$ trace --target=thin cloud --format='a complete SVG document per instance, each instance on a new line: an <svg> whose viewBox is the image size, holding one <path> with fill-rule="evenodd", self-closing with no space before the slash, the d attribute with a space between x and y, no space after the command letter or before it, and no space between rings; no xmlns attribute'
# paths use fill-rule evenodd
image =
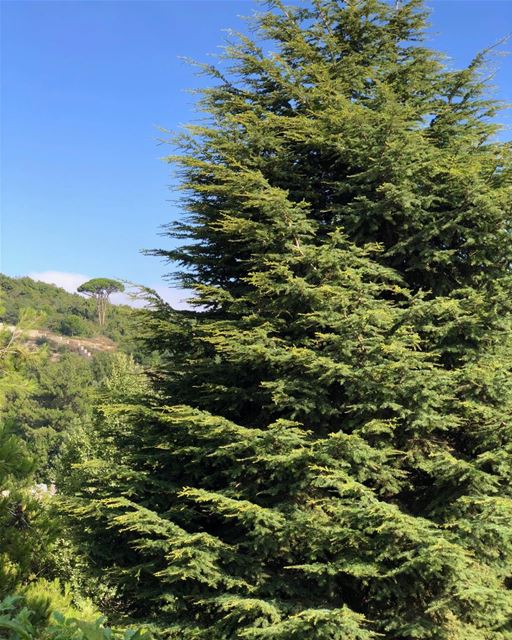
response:
<svg viewBox="0 0 512 640"><path fill-rule="evenodd" d="M48 284L53 284L71 293L76 293L77 287L91 278L87 275L76 273L56 271L45 271L43 272L33 272L28 274L28 277L34 280L44 282Z"/></svg>

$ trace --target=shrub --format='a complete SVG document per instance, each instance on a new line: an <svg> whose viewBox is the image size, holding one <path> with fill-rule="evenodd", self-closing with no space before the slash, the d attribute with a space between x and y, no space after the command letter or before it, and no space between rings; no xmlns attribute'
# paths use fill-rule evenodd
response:
<svg viewBox="0 0 512 640"><path fill-rule="evenodd" d="M71 315L64 317L61 321L58 329L61 334L69 336L90 336L91 332L90 328L85 320L80 317L76 315Z"/></svg>
<svg viewBox="0 0 512 640"><path fill-rule="evenodd" d="M40 618L41 610L36 611L31 608L26 597L18 596L9 596L0 602L0 639L5 640L153 640L152 634L142 629L135 630L131 629L116 630L104 626L105 618L99 617L95 620L83 620L76 617L66 616L59 612L53 613L50 621ZM65 602L65 607L69 606L69 602ZM52 583L47 583L53 588Z"/></svg>

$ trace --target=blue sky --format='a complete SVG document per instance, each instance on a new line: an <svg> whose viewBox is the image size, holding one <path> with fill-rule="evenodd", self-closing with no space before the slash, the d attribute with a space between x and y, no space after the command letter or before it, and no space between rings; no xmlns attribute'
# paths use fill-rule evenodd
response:
<svg viewBox="0 0 512 640"><path fill-rule="evenodd" d="M119 277L156 287L169 269L157 259L142 256L139 250L169 243L158 235L160 226L179 215L168 188L172 180L168 166L160 160L169 151L158 143L159 127L174 129L196 117L193 109L194 99L186 90L204 83L179 56L209 61L223 41L225 28L245 28L239 15L248 15L258 6L252 0L96 1L3 0L2 5L2 213L0 270L11 275L43 273L45 278L65 283L70 288L85 275ZM466 64L474 53L512 32L512 0L430 0L433 46L449 54L455 67ZM503 57L496 78L499 97L512 102L512 57Z"/></svg>

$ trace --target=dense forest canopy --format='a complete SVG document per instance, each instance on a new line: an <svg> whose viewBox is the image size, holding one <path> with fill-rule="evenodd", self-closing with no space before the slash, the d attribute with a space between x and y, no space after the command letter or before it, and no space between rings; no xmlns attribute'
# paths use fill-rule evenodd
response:
<svg viewBox="0 0 512 640"><path fill-rule="evenodd" d="M138 626L165 640L375 640L512 640L512 242L512 157L510 143L498 140L500 105L491 98L485 71L488 54L479 54L467 68L454 71L424 43L428 15L421 0L393 3L377 0L317 0L294 8L274 0L253 19L253 36L238 35L227 47L219 67L204 66L212 81L199 102L206 118L173 139L173 162L181 178L183 216L167 231L181 246L153 252L178 266L181 284L195 293L192 309L177 311L154 295L151 307L139 312L138 333L153 358L144 369L125 354L113 353L83 387L91 391L84 427L70 435L53 464L60 495L52 502L60 529L55 536L41 521L50 551L39 574L66 582L76 604L106 612L112 625ZM25 415L53 416L34 391L80 370L62 356L56 377L40 376L25 393L32 403L19 424L31 426ZM23 593L35 581L20 568L8 588ZM16 431L16 444L34 452L29 429ZM68 551L59 570L55 566L54 538ZM23 366L9 361L16 375L31 370L24 355ZM10 482L31 472L23 467ZM13 536L12 521L0 522Z"/></svg>

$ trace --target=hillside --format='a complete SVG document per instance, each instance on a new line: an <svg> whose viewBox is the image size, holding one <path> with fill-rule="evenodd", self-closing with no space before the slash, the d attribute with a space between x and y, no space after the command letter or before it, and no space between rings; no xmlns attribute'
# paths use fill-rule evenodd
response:
<svg viewBox="0 0 512 640"><path fill-rule="evenodd" d="M52 285L35 281L27 277L13 278L0 274L0 348L16 344L24 355L23 364L15 364L16 383L10 385L5 395L5 402L0 417L25 444L32 457L36 481L53 482L64 457L68 456L70 447L75 446L81 451L92 434L94 411L105 380L120 366L133 359L139 362L145 359L136 337L136 323L137 311L125 305L109 305L105 327L101 327L96 320L96 309L94 301Z"/></svg>
<svg viewBox="0 0 512 640"><path fill-rule="evenodd" d="M57 354L66 351L73 351L84 357L91 357L94 353L101 352L112 352L117 350L117 344L109 338L103 335L89 338L64 336L53 332L47 329L30 329L21 332L20 338L30 347L35 348L44 344L48 345L49 350ZM13 333L18 330L15 325L9 325L0 322L0 330L7 330Z"/></svg>
<svg viewBox="0 0 512 640"><path fill-rule="evenodd" d="M93 345L109 345L109 349L114 348L113 342L123 351L136 355L137 349L133 324L136 311L127 305L110 305L105 327L100 327L96 319L96 309L95 302L78 294L72 294L54 285L36 281L28 277L13 278L0 273L0 322L9 325L17 325L23 309L31 309L39 314L37 330L42 334L33 338L47 339L51 347L68 345L74 351L75 339L93 341ZM67 343L63 338L72 339ZM99 350L107 350L100 346Z"/></svg>

